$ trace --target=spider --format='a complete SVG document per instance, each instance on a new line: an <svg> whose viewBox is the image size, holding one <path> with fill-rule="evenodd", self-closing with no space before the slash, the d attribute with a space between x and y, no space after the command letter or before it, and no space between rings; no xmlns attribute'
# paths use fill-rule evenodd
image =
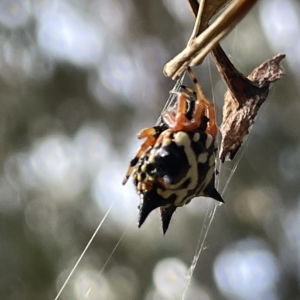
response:
<svg viewBox="0 0 300 300"><path fill-rule="evenodd" d="M161 214L163 233L167 232L172 215L177 208L189 203L194 197L201 196L210 197L220 202L224 202L214 185L215 177L215 153L217 149L215 143L217 132L214 107L203 95L200 85L190 67L186 70L194 84L195 91L185 86L181 86L181 92L170 91L178 96L175 108L163 112L160 125L141 130L137 135L139 139L145 139L136 155L131 161L123 183L125 185L131 174L138 194L140 198L138 227L142 225L151 211L159 207Z"/></svg>

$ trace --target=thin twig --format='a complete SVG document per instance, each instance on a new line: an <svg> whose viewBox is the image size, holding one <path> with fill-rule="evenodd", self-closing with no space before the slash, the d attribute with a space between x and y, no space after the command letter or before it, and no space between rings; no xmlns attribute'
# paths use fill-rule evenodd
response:
<svg viewBox="0 0 300 300"><path fill-rule="evenodd" d="M229 33L240 20L244 17L257 1L258 0L234 0L229 6L211 25L198 36L189 42L185 49L169 62L165 66L163 72L168 77L172 77L174 80L179 78L187 65L193 66L199 64L211 50L215 47L217 43ZM199 18L195 25L199 27ZM194 28L193 34L197 29Z"/></svg>

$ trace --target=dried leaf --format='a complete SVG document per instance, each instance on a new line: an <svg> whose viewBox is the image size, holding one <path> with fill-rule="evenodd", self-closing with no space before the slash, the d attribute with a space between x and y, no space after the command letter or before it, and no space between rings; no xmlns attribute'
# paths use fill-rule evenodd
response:
<svg viewBox="0 0 300 300"><path fill-rule="evenodd" d="M220 158L223 163L226 158L232 160L243 143L243 139L249 132L249 127L252 125L260 107L265 101L269 92L269 87L271 83L281 78L284 73L280 66L280 62L286 55L280 54L265 62L253 70L251 74L247 78L237 70L230 61L220 46L217 46L213 51L213 56L221 75L227 85L228 89L224 96L223 119L220 129L222 135L222 139L220 149Z"/></svg>

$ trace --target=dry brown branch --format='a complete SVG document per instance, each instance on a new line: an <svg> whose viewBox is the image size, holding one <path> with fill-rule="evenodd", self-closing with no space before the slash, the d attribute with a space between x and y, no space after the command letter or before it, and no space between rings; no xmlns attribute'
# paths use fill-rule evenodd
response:
<svg viewBox="0 0 300 300"><path fill-rule="evenodd" d="M164 66L164 74L173 79L178 79L183 73L188 65L193 66L200 64L207 54L216 46L218 42L228 34L240 20L244 17L257 1L258 0L234 0L222 14L207 28L207 25L209 21L222 7L231 1L221 0L209 1L202 0L199 12L197 16L194 29L191 37L185 49ZM194 15L196 12L196 1L189 1Z"/></svg>

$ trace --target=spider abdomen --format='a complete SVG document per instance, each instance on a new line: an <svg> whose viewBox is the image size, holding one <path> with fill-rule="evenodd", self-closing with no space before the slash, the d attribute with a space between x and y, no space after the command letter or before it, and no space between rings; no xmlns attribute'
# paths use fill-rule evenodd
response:
<svg viewBox="0 0 300 300"><path fill-rule="evenodd" d="M155 178L159 179L167 186L178 184L186 175L189 169L189 164L188 159L185 152L184 146L177 145L173 138L174 133L170 133L171 135L171 139L167 138L167 143L155 145L150 152L149 156L149 160L147 164L147 173L148 173Z"/></svg>
<svg viewBox="0 0 300 300"><path fill-rule="evenodd" d="M171 129L167 129L161 133L155 144L149 149L145 153L139 160L135 173L133 174L134 182L141 199L140 212L140 225L142 224L150 212L157 207L161 207L162 217L164 230L167 229L172 215L176 208L184 205L190 202L195 196L209 196L219 201L223 201L221 197L214 188L215 152L214 138L210 135L198 130L190 132L181 131L175 132Z"/></svg>

